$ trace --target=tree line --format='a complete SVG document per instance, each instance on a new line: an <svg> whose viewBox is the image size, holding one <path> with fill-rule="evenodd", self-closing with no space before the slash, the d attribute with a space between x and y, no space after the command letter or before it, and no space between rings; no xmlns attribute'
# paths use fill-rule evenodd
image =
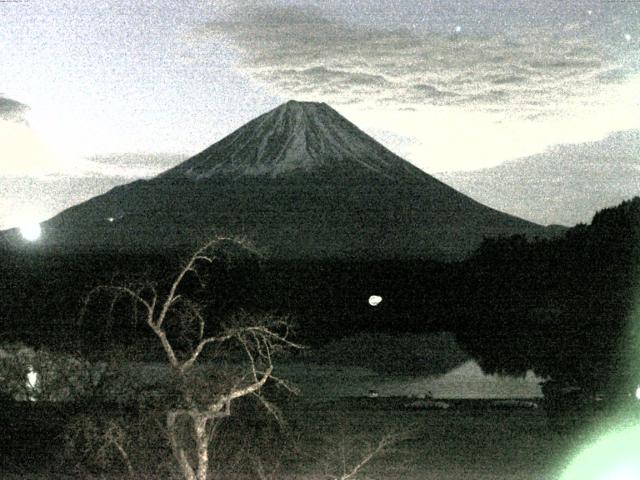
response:
<svg viewBox="0 0 640 480"><path fill-rule="evenodd" d="M603 386L633 377L632 359L638 358L638 326L635 318L640 240L640 198L598 212L590 225L576 225L557 238L529 240L521 236L485 240L468 259L450 264L421 258L373 259L369 261L313 260L270 261L268 257L227 252L228 258L207 269L207 290L198 290L209 314L221 319L238 311L267 311L290 316L297 326L295 339L312 346L358 332L408 333L450 331L486 371L522 376L529 369L542 376ZM84 295L98 284L115 284L122 281L157 279L160 290L173 277L186 252L160 252L156 254L83 253L53 254L35 251L18 254L5 249L0 252L1 341L23 341L63 349L73 339L94 353L97 345L152 339L144 325L130 321L128 304L116 303L108 320L99 315L87 315L81 326L77 323ZM367 298L375 293L384 299L376 308L368 305ZM198 289L194 279L188 279L183 289ZM98 312L107 305L93 305Z"/></svg>

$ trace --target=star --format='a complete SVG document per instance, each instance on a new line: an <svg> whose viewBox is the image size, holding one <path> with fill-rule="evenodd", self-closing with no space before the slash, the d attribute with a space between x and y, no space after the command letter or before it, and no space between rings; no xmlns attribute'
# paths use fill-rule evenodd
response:
<svg viewBox="0 0 640 480"><path fill-rule="evenodd" d="M624 37L627 42L630 42L632 37L631 36L630 34L626 33L625 32Z"/></svg>
<svg viewBox="0 0 640 480"><path fill-rule="evenodd" d="M591 16L593 13L593 11L591 10L587 10L587 14Z"/></svg>
<svg viewBox="0 0 640 480"><path fill-rule="evenodd" d="M459 24L458 26L455 27L455 32L457 33L461 32L462 28Z"/></svg>

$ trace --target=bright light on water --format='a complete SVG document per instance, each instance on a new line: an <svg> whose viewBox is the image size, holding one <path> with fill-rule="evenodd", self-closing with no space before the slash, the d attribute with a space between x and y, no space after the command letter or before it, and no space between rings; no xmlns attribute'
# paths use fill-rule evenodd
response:
<svg viewBox="0 0 640 480"><path fill-rule="evenodd" d="M29 365L29 370L27 374L27 388L34 394L38 392L38 386L39 374L33 370L33 368ZM30 395L29 400L33 401L37 401L36 395Z"/></svg>
<svg viewBox="0 0 640 480"><path fill-rule="evenodd" d="M635 392L635 395L636 399L640 400L640 386L638 386Z"/></svg>
<svg viewBox="0 0 640 480"><path fill-rule="evenodd" d="M370 296L368 301L370 305L374 307L378 305L382 302L382 297L377 295L373 295L371 296Z"/></svg>
<svg viewBox="0 0 640 480"><path fill-rule="evenodd" d="M38 373L30 369L29 373L27 375L27 384L30 389L35 389L38 379Z"/></svg>
<svg viewBox="0 0 640 480"><path fill-rule="evenodd" d="M24 224L19 227L20 232L23 238L28 241L35 241L39 239L42 233L41 228L39 223L34 222Z"/></svg>
<svg viewBox="0 0 640 480"><path fill-rule="evenodd" d="M603 436L580 453L572 462L561 478L563 480L623 480L640 479L640 457L638 448L640 444L640 426L621 430L617 430Z"/></svg>

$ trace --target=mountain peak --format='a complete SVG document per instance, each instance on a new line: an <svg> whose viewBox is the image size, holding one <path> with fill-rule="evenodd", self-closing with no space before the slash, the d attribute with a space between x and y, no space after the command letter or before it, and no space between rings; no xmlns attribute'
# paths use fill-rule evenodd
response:
<svg viewBox="0 0 640 480"><path fill-rule="evenodd" d="M299 101L292 99L282 104L275 109L286 108L319 108L317 107L331 108L324 102L300 101Z"/></svg>
<svg viewBox="0 0 640 480"><path fill-rule="evenodd" d="M273 109L272 112L279 111L288 113L303 112L311 114L317 113L319 111L332 112L337 115L339 115L336 111L327 104L323 102L302 101L290 100Z"/></svg>
<svg viewBox="0 0 640 480"><path fill-rule="evenodd" d="M254 177L258 176L275 177L294 175L332 174L343 175L378 175L388 178L424 178L424 173L388 150L325 103L290 100L253 120L202 152L174 168L160 175L160 178L188 177L197 180L218 177Z"/></svg>

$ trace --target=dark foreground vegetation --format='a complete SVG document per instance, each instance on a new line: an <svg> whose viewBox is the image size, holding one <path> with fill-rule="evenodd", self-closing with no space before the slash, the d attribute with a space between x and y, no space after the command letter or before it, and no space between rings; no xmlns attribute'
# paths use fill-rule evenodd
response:
<svg viewBox="0 0 640 480"><path fill-rule="evenodd" d="M635 316L640 240L640 199L636 199L597 213L591 225L577 225L558 239L529 241L520 236L485 240L478 250L463 262L443 263L414 258L361 261L274 261L232 242L216 253L216 259L184 277L177 292L171 292L172 284L184 266L185 251L156 254L54 253L33 249L19 254L6 248L0 258L1 341L6 344L20 342L50 351L64 352L97 361L134 353L134 361L166 361L167 346L158 340L165 334L181 357L171 368L180 372L202 340L234 337L237 345L219 358L233 366L239 351L255 367L255 358L263 360L263 367L253 369L253 384L258 389L275 387L280 381L271 377L271 330L254 345L248 331L271 324L254 323L268 311L272 318L286 318L287 335L276 338L312 346L359 332L407 333L452 331L460 344L486 371L522 376L528 369L551 380L543 390L552 416L599 401L624 404L640 380L640 326ZM166 427L156 418L166 418L170 410L195 418L205 418L211 451L209 464L248 466L247 454L255 456L248 479L263 465L262 456L277 458L295 457L295 443L276 420L279 416L272 407L284 400L260 395L264 410L243 400L231 416L224 408L212 416L208 406L218 406L217 395L206 396L209 383L190 383L195 377L181 376L174 393L182 404L162 402L159 411L140 402L111 408L89 394L86 402L51 405L56 414L46 413L38 438L64 438L73 445L76 465L99 471L102 463L131 476L140 461L165 469L160 458L172 458ZM149 303L155 294L189 298L163 326ZM86 296L98 286L141 286L133 295L97 296L89 303ZM234 436L244 460L234 460L228 447L217 453L214 440ZM50 406L40 402L15 411L17 417L36 418ZM239 385L223 375L215 380L231 393ZM402 411L399 422L404 433L406 418L419 422L418 416ZM378 307L368 306L367 298L374 294L384 297ZM21 445L17 433L3 445ZM67 458L62 454L37 453L48 458ZM58 437L46 429L64 426ZM158 449L164 449L156 460L149 460ZM145 320L145 309L151 313L152 323ZM289 325L295 325L294 337L289 337ZM174 438L181 430L175 424Z"/></svg>
<svg viewBox="0 0 640 480"><path fill-rule="evenodd" d="M640 199L636 199L597 213L591 225L577 225L557 239L530 241L521 236L485 240L479 249L464 262L440 263L418 258L376 259L366 262L302 260L271 262L267 256L227 253L228 258L208 270L207 310L219 318L241 309L277 312L289 315L297 326L298 340L312 345L360 331L407 332L451 331L487 371L519 375L532 368L539 375L558 379L570 377L602 385L617 376L638 374L620 368L630 358L638 358L638 322L633 322L640 246ZM95 286L133 277L158 279L159 285L171 279L186 251L157 254L49 254L34 248L29 252L2 251L0 258L2 340L8 341L22 340L30 344L63 348L71 341L74 350L86 345L94 353L97 345L138 340L148 334L143 326L130 322L124 307L107 322L100 316L79 326L78 315L85 294ZM380 294L384 300L376 309L366 305L370 294Z"/></svg>
<svg viewBox="0 0 640 480"><path fill-rule="evenodd" d="M378 446L380 438L386 435L390 443L360 471L360 478L393 479L507 479L555 478L570 450L570 445L565 438L549 432L542 409L495 409L484 402L462 401L447 410L417 410L404 408L407 398L344 398L329 402L315 402L299 397L282 404L287 413L287 425L278 425L259 408L254 411L250 403L242 407L256 413L255 417L239 414L220 425L223 441L213 444L211 477L238 480L258 479L303 480L338 478ZM66 478L123 479L131 477L115 445L100 443L90 436L99 422L127 419L131 438L125 443L136 478L180 478L172 464L168 445L161 435L154 443L144 440L159 427L153 416L145 422L139 413L114 410L99 419L95 412L74 410L72 417L65 417L71 407L32 405L22 417L22 423L41 421L45 415L54 418L47 432L41 431L20 443L3 442L3 478ZM84 425L84 437L76 428Z"/></svg>

